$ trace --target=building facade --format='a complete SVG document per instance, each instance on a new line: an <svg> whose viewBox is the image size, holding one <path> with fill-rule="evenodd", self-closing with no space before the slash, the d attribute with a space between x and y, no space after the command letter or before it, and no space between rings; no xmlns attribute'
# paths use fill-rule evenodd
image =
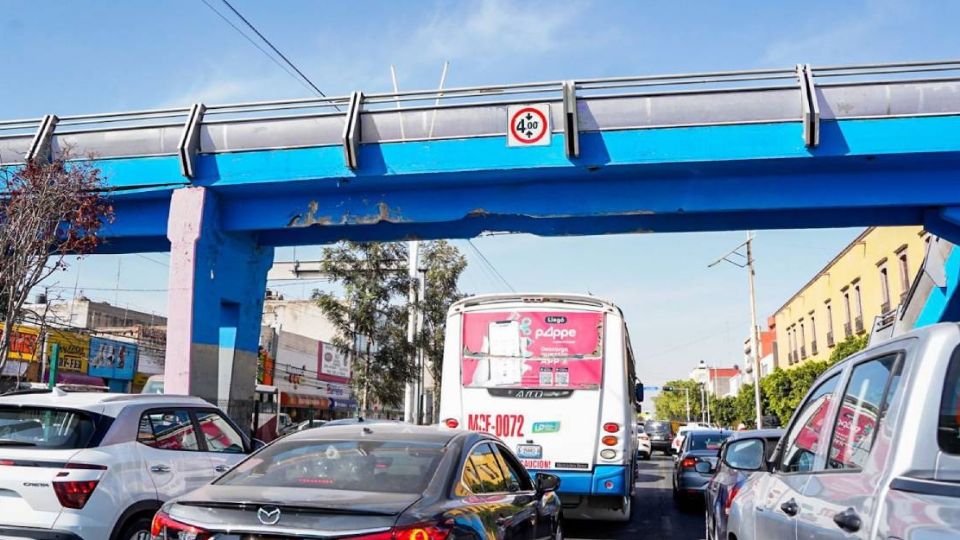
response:
<svg viewBox="0 0 960 540"><path fill-rule="evenodd" d="M778 367L789 368L805 361L828 359L835 346L849 337L868 334L876 317L896 311L909 291L913 279L923 260L929 236L920 226L874 227L867 228L785 303L774 315L774 325L776 333L776 362Z"/></svg>

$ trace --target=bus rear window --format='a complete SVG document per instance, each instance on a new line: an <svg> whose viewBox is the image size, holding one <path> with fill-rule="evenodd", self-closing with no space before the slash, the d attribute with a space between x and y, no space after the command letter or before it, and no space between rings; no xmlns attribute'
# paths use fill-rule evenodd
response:
<svg viewBox="0 0 960 540"><path fill-rule="evenodd" d="M94 420L84 412L35 407L0 407L0 447L34 447L48 449L75 449L86 448L92 440L95 430Z"/></svg>
<svg viewBox="0 0 960 540"><path fill-rule="evenodd" d="M602 377L603 312L518 311L465 313L463 317L462 352L462 383L464 387L483 388L592 389L599 388Z"/></svg>
<svg viewBox="0 0 960 540"><path fill-rule="evenodd" d="M939 414L938 441L939 446L942 451L953 454L960 454L960 346L954 352L949 364L942 394Z"/></svg>

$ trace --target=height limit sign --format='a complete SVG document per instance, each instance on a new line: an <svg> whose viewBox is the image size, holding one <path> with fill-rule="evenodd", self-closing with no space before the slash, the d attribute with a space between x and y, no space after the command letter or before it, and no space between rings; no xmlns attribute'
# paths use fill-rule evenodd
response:
<svg viewBox="0 0 960 540"><path fill-rule="evenodd" d="M538 104L534 105L517 105L508 107L508 120L507 139L509 147L542 146L550 146L551 132L549 104Z"/></svg>

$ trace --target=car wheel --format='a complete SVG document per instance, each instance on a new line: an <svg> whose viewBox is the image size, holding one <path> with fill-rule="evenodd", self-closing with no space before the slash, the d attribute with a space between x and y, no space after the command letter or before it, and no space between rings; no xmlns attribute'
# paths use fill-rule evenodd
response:
<svg viewBox="0 0 960 540"><path fill-rule="evenodd" d="M129 523L125 526L119 538L123 540L150 540L151 522L151 517L140 517Z"/></svg>

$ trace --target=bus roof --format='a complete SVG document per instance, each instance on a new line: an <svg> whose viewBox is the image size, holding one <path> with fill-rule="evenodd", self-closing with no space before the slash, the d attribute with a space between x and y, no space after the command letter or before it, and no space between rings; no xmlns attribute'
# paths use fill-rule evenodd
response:
<svg viewBox="0 0 960 540"><path fill-rule="evenodd" d="M497 293L478 295L466 298L455 303L450 307L450 312L468 310L472 308L479 308L491 304L497 304L515 302L531 304L550 303L557 303L574 304L598 308L610 308L622 316L620 308L606 300L590 295L571 293Z"/></svg>

